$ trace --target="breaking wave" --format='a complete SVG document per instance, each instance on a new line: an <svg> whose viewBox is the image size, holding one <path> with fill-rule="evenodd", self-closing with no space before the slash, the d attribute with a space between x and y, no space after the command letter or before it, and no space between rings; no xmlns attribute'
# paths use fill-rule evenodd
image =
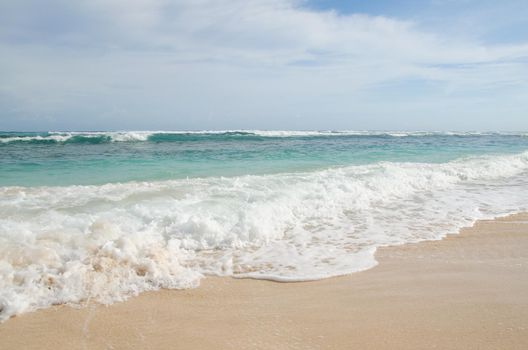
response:
<svg viewBox="0 0 528 350"><path fill-rule="evenodd" d="M410 132L392 131L276 131L254 130L234 130L212 131L130 131L122 132L118 131L112 132L54 132L34 133L0 132L0 144L20 143L43 144L71 143L90 144L117 142L171 142L188 141L209 139L218 140L224 139L251 140L259 138L310 137L410 137L435 136L475 136L494 135L517 136L527 136L527 133L468 132L437 132L415 131Z"/></svg>
<svg viewBox="0 0 528 350"><path fill-rule="evenodd" d="M440 164L382 162L376 164L344 167L311 172L223 178L219 177L155 182L135 182L94 186L38 187L0 187L0 319L4 320L13 315L60 303L78 303L88 299L111 303L145 291L163 288L193 288L205 274L293 281L320 279L367 269L376 264L374 256L377 247L440 238L480 219L528 209L528 151L517 155L471 157ZM148 138L151 134L141 134L137 138Z"/></svg>

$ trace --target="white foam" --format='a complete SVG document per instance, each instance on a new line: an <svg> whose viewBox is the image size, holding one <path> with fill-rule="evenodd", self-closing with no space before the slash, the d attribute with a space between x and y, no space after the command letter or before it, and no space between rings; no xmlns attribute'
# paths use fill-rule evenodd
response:
<svg viewBox="0 0 528 350"><path fill-rule="evenodd" d="M33 141L47 141L64 142L71 138L71 136L69 135L62 135L56 134L58 135L53 135L43 136L39 135L35 136L16 136L10 137L0 138L0 143L7 143L21 141L26 141L24 142Z"/></svg>
<svg viewBox="0 0 528 350"><path fill-rule="evenodd" d="M89 132L65 132L57 131L49 132L47 136L38 135L30 136L16 136L0 138L0 143L42 141L66 142L76 136L81 136L85 138L107 136L112 142L143 142L148 140L150 136L160 134L168 134L181 135L185 134L208 135L217 135L233 133L242 133L251 134L263 137L296 137L333 136L382 136L403 137L438 136L484 136L494 135L517 136L524 136L528 135L527 133L511 132L483 132L425 131L357 131L351 130L329 131L303 131L281 130L235 130L212 130L190 131L111 131Z"/></svg>
<svg viewBox="0 0 528 350"><path fill-rule="evenodd" d="M120 142L147 141L149 136L160 133L165 133L167 132L141 131L126 131L121 132L49 132L47 136L37 135L16 136L0 138L0 143L22 142L41 141L52 141L60 143L66 142L77 136L80 136L84 138L109 137L111 141Z"/></svg>
<svg viewBox="0 0 528 350"><path fill-rule="evenodd" d="M393 163L345 167L305 173L114 184L98 186L38 187L0 187L0 318L4 320L13 315L60 303L76 303L89 299L110 303L144 291L162 288L188 288L197 286L201 277L205 274L293 281L318 279L367 269L375 265L374 253L377 247L440 238L478 219L527 209L528 152L516 155L469 158L441 164Z"/></svg>
<svg viewBox="0 0 528 350"><path fill-rule="evenodd" d="M58 135L62 135L68 138L64 139L67 140L75 136L92 137L96 137L107 136L112 140L110 141L119 142L147 141L150 136L155 134L166 133L162 131L126 131L104 132L68 132L67 133L61 132L50 132L51 137Z"/></svg>

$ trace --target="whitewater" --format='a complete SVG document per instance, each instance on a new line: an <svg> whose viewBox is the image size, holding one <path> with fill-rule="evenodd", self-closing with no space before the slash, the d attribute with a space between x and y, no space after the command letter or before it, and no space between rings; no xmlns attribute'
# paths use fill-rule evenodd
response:
<svg viewBox="0 0 528 350"><path fill-rule="evenodd" d="M157 141L156 137L172 136L176 138L183 136L202 135L223 136L238 136L281 137L302 137L325 136L387 136L398 137L421 136L470 136L495 135L528 136L527 132L462 132L450 131L446 132L440 131L363 131L347 130L343 131L339 130L306 131L268 130L204 130L194 131L114 131L74 132L76 131L64 132L59 131L22 133L16 132L0 132L0 143L22 142L45 143L90 142L98 143L111 142L136 142L152 140Z"/></svg>
<svg viewBox="0 0 528 350"><path fill-rule="evenodd" d="M357 132L351 131L203 131L199 132L89 132L0 133L0 321L15 315L61 303L78 304L91 300L110 304L148 290L194 288L207 275L265 279L285 282L314 280L361 271L376 266L375 252L378 247L439 239L479 220L528 210L528 140L524 133ZM101 142L84 142L89 138L99 138Z"/></svg>

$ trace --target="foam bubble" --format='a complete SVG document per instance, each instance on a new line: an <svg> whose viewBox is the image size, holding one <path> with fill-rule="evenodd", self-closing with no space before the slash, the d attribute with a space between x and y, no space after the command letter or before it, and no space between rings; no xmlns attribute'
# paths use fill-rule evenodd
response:
<svg viewBox="0 0 528 350"><path fill-rule="evenodd" d="M528 151L519 155L474 157L441 164L395 163L388 162L302 173L113 184L98 186L36 187L1 187L0 192L0 317L3 321L12 315L60 303L77 303L89 299L110 303L144 291L162 288L189 288L197 286L201 277L207 274L291 281L310 280L351 273L375 266L374 253L377 247L440 238L478 219L527 209L528 199L524 194L528 188Z"/></svg>

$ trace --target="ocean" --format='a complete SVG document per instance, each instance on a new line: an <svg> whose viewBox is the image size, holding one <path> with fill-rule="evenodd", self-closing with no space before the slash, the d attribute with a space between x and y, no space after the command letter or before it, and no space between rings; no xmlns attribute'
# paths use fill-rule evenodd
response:
<svg viewBox="0 0 528 350"><path fill-rule="evenodd" d="M528 133L316 131L233 131L128 132L48 132L38 133L0 132L0 319L60 303L80 303L87 300L112 303L147 290L194 288L204 276L211 275L290 281L306 281L353 273L376 266L374 254L378 247L439 239L479 220L528 210Z"/></svg>

